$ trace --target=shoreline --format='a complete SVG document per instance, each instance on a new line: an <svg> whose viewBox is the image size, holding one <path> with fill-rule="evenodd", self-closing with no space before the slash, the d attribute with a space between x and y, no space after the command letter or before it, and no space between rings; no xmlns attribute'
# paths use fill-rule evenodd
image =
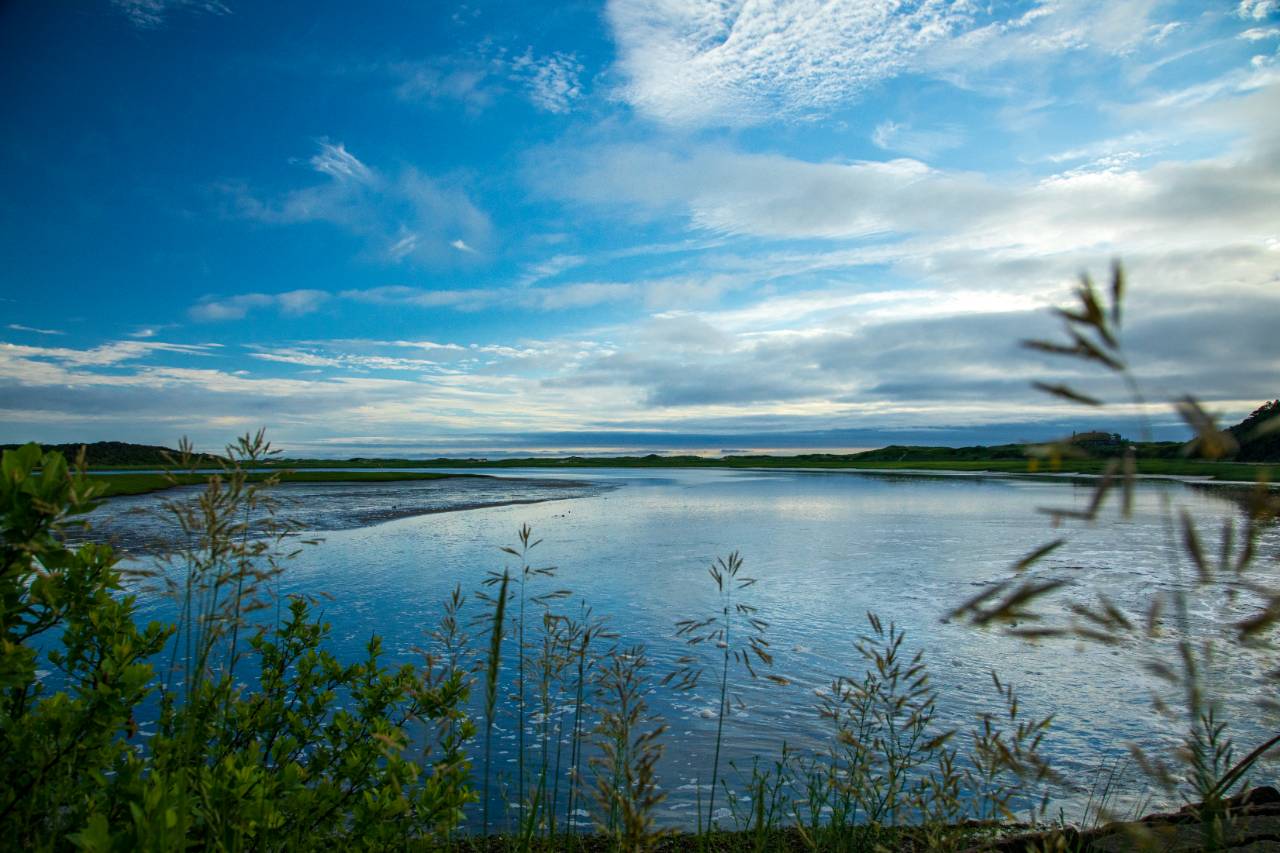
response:
<svg viewBox="0 0 1280 853"><path fill-rule="evenodd" d="M250 479L257 482L269 476L281 475L281 485L317 483L347 484L422 481L455 478L503 479L500 473L468 473L469 469L495 470L512 469L564 472L580 469L631 471L636 470L712 470L799 473L842 473L919 476L990 477L1049 480L1101 480L1104 461L1090 460L1092 464L1057 470L1032 470L1024 463L1011 464L1005 460L948 462L812 464L782 465L779 457L762 464L728 463L720 461L629 464L608 458L595 463L586 461L542 462L527 464L461 462L449 465L394 461L371 471L372 466L344 468L258 469L250 472ZM1134 476L1137 481L1160 481L1202 485L1253 486L1265 481L1270 489L1280 487L1270 476L1276 467L1269 463L1218 463L1160 460L1162 470L1143 472L1141 464ZM216 469L177 475L177 482L167 480L164 474L115 468L88 471L90 481L107 486L102 498L149 494L180 486L201 485ZM1239 475L1255 470L1260 476L1255 479L1240 479ZM404 470L416 467L435 470Z"/></svg>
<svg viewBox="0 0 1280 853"><path fill-rule="evenodd" d="M1042 479L1055 481L1064 480L1101 480L1105 475L1099 473L1066 471L1003 471L995 468L983 469L911 468L878 468L845 466L824 468L812 467L781 468L769 467L750 469L736 467L732 470L782 471L793 473L847 473L949 477ZM1258 480L1241 480L1219 479L1207 474L1149 473L1138 472L1133 475L1135 480L1151 482L1173 482L1195 485L1228 486L1257 486ZM1280 488L1280 483L1266 482L1269 488Z"/></svg>

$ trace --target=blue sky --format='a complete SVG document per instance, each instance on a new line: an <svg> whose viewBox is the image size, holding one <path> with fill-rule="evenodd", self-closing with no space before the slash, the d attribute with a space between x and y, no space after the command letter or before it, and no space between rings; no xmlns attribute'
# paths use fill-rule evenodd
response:
<svg viewBox="0 0 1280 853"><path fill-rule="evenodd" d="M603 3L262 3L190 0L88 0L73 5L15 1L0 9L0 376L0 441L124 440L214 447L258 425L290 453L317 455L860 448L893 442L960 443L1043 439L1070 428L1132 429L1144 413L1162 438L1179 435L1166 403L1190 391L1230 419L1279 394L1280 238L1280 5L1275 0L1094 2L615 0ZM1124 259L1132 286L1125 346L1151 405L1090 412L1036 395L1029 380L1068 381L1107 396L1107 378L1018 348L1019 338L1056 334L1048 306L1065 303L1081 269L1104 277L1112 257Z"/></svg>

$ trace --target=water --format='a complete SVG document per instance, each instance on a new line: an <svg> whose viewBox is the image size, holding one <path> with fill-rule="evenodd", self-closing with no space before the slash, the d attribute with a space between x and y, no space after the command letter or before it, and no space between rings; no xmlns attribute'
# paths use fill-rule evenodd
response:
<svg viewBox="0 0 1280 853"><path fill-rule="evenodd" d="M1140 666L1133 649L1059 640L1035 644L944 620L948 611L1000 577L1023 555L1056 535L1068 542L1032 571L1036 577L1069 580L1065 601L1090 601L1096 588L1140 619L1152 589L1169 589L1192 571L1180 554L1174 512L1185 507L1203 521L1206 550L1216 554L1216 529L1242 511L1225 488L1160 481L1141 483L1130 520L1108 510L1097 523L1054 530L1039 507L1084 509L1094 490L1088 481L997 477L720 470L500 470L503 480L447 480L418 483L296 485L284 489L300 519L325 538L293 561L284 580L286 590L332 594L324 609L341 654L356 657L372 631L381 633L391 660L413 660L454 584L476 591L488 571L518 564L500 551L527 522L544 541L532 553L533 564L559 567L555 581L534 581L543 591L564 587L575 592L569 611L583 598L629 643L645 642L657 680L687 650L674 635L674 620L713 615L717 598L706 568L717 558L738 550L756 584L746 594L766 621L777 672L793 682L786 688L740 678L736 686L745 706L727 721L723 762L775 757L784 739L792 748L822 748L832 734L815 712L819 693L838 675L859 676L865 667L854 648L872 610L907 631L908 645L925 651L945 724L971 732L977 711L998 707L989 672L1016 686L1026 715L1057 714L1046 750L1069 781L1055 796L1070 811L1084 800L1102 762L1126 756L1130 742L1160 752L1174 744L1179 727L1152 712L1152 693L1178 700ZM660 779L670 795L661 819L692 826L695 790L709 781L718 695L710 678L692 694L656 688L647 700L670 727ZM1277 716L1254 707L1262 693L1263 661L1242 653L1209 675L1211 692L1228 707L1241 754L1276 730ZM100 525L139 548L165 532L135 514L161 496L114 501L98 513ZM1202 635L1222 629L1252 601L1244 592L1235 603L1188 614ZM1264 537L1256 579L1274 587L1279 540L1273 531ZM501 720L499 768L514 768L514 728ZM142 601L142 618L170 613L168 603L151 598ZM421 509L429 514L369 522Z"/></svg>

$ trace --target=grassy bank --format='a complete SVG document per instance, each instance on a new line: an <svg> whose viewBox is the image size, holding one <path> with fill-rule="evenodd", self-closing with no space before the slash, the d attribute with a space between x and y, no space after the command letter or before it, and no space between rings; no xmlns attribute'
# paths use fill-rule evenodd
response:
<svg viewBox="0 0 1280 853"><path fill-rule="evenodd" d="M814 850L884 851L922 851L938 848L929 844L934 838L914 827L859 827L836 837L820 830L816 833L803 827L770 825L733 831L655 833L645 839L646 849L659 853L808 853ZM605 834L566 833L551 839L537 837L526 839L505 835L483 837L459 836L436 848L451 853L508 853L514 851L533 853L611 853L620 849L616 838ZM1014 823L985 825L975 822L948 828L949 847L960 849L975 847L1027 830L1025 824ZM1047 831L1044 838L1054 838L1053 833Z"/></svg>
<svg viewBox="0 0 1280 853"><path fill-rule="evenodd" d="M161 474L147 473L106 474L98 473L89 475L89 480L105 489L102 495L109 497L144 494L161 491L181 485L201 485L206 482L208 474L182 474L169 477ZM299 471L288 473L282 480L291 483L353 483L370 482L377 483L439 479L479 475L412 472L388 472L366 471L346 472L324 471ZM248 475L250 482L259 482L275 474L259 473Z"/></svg>

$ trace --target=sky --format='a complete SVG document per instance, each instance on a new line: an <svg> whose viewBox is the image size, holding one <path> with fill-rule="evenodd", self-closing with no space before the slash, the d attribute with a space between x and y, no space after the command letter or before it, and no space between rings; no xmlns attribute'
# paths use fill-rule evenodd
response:
<svg viewBox="0 0 1280 853"><path fill-rule="evenodd" d="M1185 436L1168 403L1190 392L1231 423L1280 390L1280 1L1038 0L989 4L972 0L608 0L604 2L250 2L246 0L16 0L0 11L0 442L120 440L215 449L258 427L291 456L853 450L892 443L963 444L1045 440L1078 428L1170 439ZM1116 258L1129 274L1122 346L1145 402L1129 404L1107 372L1027 349L1021 339L1062 336L1050 307L1069 304L1080 272L1105 281ZM1031 381L1066 382L1121 405L1092 410L1037 393Z"/></svg>

